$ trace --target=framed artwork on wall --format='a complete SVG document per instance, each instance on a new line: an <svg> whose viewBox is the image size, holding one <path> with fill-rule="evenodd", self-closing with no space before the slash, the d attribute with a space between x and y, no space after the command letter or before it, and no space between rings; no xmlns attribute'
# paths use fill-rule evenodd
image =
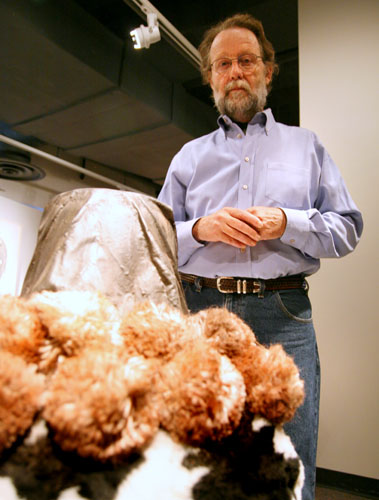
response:
<svg viewBox="0 0 379 500"><path fill-rule="evenodd" d="M40 210L0 196L0 294L6 294L19 295L25 275L34 251L37 238L38 229L42 213Z"/></svg>

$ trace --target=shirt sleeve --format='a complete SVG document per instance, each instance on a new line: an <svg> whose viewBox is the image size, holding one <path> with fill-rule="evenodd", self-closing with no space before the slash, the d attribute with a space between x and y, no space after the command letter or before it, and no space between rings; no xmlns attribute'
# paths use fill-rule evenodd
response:
<svg viewBox="0 0 379 500"><path fill-rule="evenodd" d="M333 258L341 257L353 251L359 241L363 228L362 216L352 199L337 167L323 146L318 142L316 148L321 167L316 199L313 208L306 210L299 210L287 208L283 208L287 218L287 227L281 238L281 242L296 248L308 256L315 258Z"/></svg>
<svg viewBox="0 0 379 500"><path fill-rule="evenodd" d="M158 200L168 205L172 208L174 217L178 242L178 265L179 267L185 264L196 250L204 246L204 244L199 242L193 237L192 228L199 218L197 217L193 219L187 220L187 215L185 207L185 203L187 187L191 173L190 164L190 159L181 150L172 160L170 167L166 176L165 182L159 195Z"/></svg>

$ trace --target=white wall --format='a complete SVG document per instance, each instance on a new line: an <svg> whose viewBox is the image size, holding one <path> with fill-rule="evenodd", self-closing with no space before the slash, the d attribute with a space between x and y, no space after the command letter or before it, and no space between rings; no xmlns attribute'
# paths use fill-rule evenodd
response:
<svg viewBox="0 0 379 500"><path fill-rule="evenodd" d="M321 409L318 460L318 467L379 479L379 431L378 358L379 352L378 317L378 211L377 197L379 156L377 125L379 117L378 94L379 0L299 0L300 121L302 126L313 130L317 133L337 164L355 201L363 213L365 226L362 239L355 252L341 260L325 260L319 273L310 279L311 293L320 352L322 372Z"/></svg>
<svg viewBox="0 0 379 500"><path fill-rule="evenodd" d="M7 294L18 295L21 291L22 286L26 272L33 254L36 243L38 229L42 212L34 208L25 205L4 197L0 196L0 243L1 247L0 266L0 294Z"/></svg>

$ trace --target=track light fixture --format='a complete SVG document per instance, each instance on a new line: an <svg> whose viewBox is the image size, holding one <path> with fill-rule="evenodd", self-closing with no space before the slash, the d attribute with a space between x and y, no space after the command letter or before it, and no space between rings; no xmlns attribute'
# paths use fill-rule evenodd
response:
<svg viewBox="0 0 379 500"><path fill-rule="evenodd" d="M157 15L154 13L147 13L147 20L148 26L140 25L140 27L130 32L130 34L134 43L134 49L149 48L152 43L158 42L161 38L158 24Z"/></svg>
<svg viewBox="0 0 379 500"><path fill-rule="evenodd" d="M201 61L200 55L198 51L153 5L149 0L123 0L128 5L139 15L143 18L150 13L154 13L159 23L159 27L158 34L160 30L165 39L176 49L182 53L193 65L194 67L199 68ZM131 36L136 43L135 48L140 48L143 46L138 42L140 29L149 30L144 26L141 27L131 32ZM159 37L153 42L160 40L160 34ZM157 24L155 20L153 25ZM138 36L135 35L136 32Z"/></svg>

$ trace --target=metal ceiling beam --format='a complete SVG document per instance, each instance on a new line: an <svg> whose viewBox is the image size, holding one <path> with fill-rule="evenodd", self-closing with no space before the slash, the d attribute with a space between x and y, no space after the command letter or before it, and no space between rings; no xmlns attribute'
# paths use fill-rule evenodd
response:
<svg viewBox="0 0 379 500"><path fill-rule="evenodd" d="M121 190L124 190L136 192L140 192L140 191L125 185L89 170L78 166L72 163L32 147L24 144L20 142L9 138L3 135L0 135L0 141L10 145L18 149L24 150L34 154L50 161L54 163L78 172L85 175L96 179L103 182L114 186Z"/></svg>

